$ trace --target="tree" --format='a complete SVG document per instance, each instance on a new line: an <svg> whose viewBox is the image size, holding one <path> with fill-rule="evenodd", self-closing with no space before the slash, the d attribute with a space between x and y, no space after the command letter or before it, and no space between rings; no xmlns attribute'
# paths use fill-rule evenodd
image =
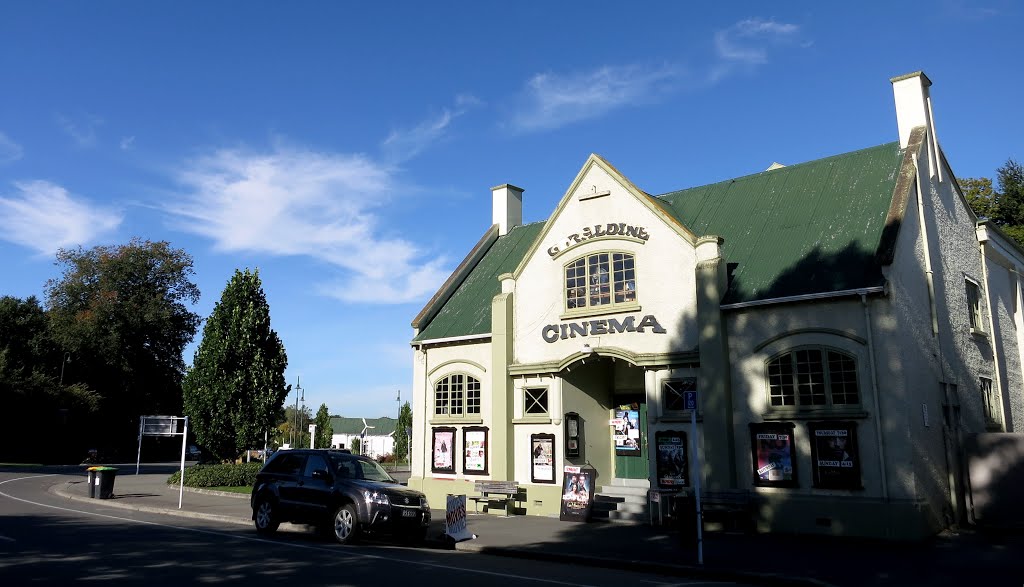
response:
<svg viewBox="0 0 1024 587"><path fill-rule="evenodd" d="M965 197L971 208L979 218L993 218L998 204L997 193L994 191L991 179L982 177L984 178L969 178L959 179L958 182Z"/></svg>
<svg viewBox="0 0 1024 587"><path fill-rule="evenodd" d="M270 324L270 313L258 272L236 270L207 321L203 331L203 338L195 354L193 364L184 379L184 413L189 416L198 441L220 459L233 459L244 450L262 443L265 432L276 427L278 414L291 388L284 380L287 358L283 344Z"/></svg>
<svg viewBox="0 0 1024 587"><path fill-rule="evenodd" d="M56 347L74 357L73 368L65 375L64 383L82 383L99 393L99 412L89 429L97 448L119 448L130 454L136 442L139 418L143 414L178 414L182 404L181 384L185 369L182 351L193 340L201 319L185 305L197 303L200 294L196 285L191 282L193 260L188 254L164 241L154 242L137 238L124 245L58 250L56 264L62 268L60 277L46 283L47 312Z"/></svg>
<svg viewBox="0 0 1024 587"><path fill-rule="evenodd" d="M294 447L306 447L310 446L307 423L313 419L309 406L302 406L298 411L291 405L279 412L277 419L276 437L275 441L279 447L287 443ZM292 436L293 431L298 433L297 438ZM295 417L298 412L298 418Z"/></svg>
<svg viewBox="0 0 1024 587"><path fill-rule="evenodd" d="M408 458L409 452L409 440L406 434L406 430L411 428L413 424L411 407L408 401L401 406L398 418L395 434L395 457L397 462Z"/></svg>
<svg viewBox="0 0 1024 587"><path fill-rule="evenodd" d="M330 448L333 437L333 431L331 425L329 412L326 404L321 404L315 419L316 429L316 435L314 448Z"/></svg>
<svg viewBox="0 0 1024 587"><path fill-rule="evenodd" d="M59 373L66 356L58 350L50 335L47 316L36 298L30 297L25 300L3 295L0 299L0 398L9 417L5 436L16 441L0 443L0 460L64 461L85 455L83 448L66 440L81 437L92 417L98 404L98 396L84 384L63 385ZM59 426L59 434L37 434L40 421ZM32 439L28 442L17 442L24 439Z"/></svg>
<svg viewBox="0 0 1024 587"><path fill-rule="evenodd" d="M354 436L351 440L351 445L350 449L351 453L357 455L362 454L361 449L361 439Z"/></svg>

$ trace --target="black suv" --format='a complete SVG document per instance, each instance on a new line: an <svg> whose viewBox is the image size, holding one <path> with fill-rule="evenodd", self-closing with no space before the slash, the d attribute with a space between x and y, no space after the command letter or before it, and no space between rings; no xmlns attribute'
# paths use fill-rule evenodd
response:
<svg viewBox="0 0 1024 587"><path fill-rule="evenodd" d="M281 522L312 524L331 534L338 543L347 544L356 540L363 531L387 533L414 541L422 541L432 518L425 494L401 485L372 459L350 454L345 450L291 449L276 452L257 475L251 496L252 517L258 533L267 534L275 532Z"/></svg>

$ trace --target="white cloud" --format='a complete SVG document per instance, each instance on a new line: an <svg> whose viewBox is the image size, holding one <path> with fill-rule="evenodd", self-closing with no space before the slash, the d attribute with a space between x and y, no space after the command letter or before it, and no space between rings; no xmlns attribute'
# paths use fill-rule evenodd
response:
<svg viewBox="0 0 1024 587"><path fill-rule="evenodd" d="M79 147L88 148L95 146L97 142L97 138L96 129L105 122L100 118L92 115L87 115L81 120L73 120L65 115L57 114L56 120L61 129L71 137Z"/></svg>
<svg viewBox="0 0 1024 587"><path fill-rule="evenodd" d="M455 109L445 109L438 115L422 122L411 129L393 130L382 143L382 149L389 161L397 163L406 161L418 155L432 144L443 138L453 121L464 114L471 108L480 104L479 100L470 95L458 95L456 99Z"/></svg>
<svg viewBox="0 0 1024 587"><path fill-rule="evenodd" d="M0 131L0 164L10 163L19 159L23 156L23 148L12 140L5 134Z"/></svg>
<svg viewBox="0 0 1024 587"><path fill-rule="evenodd" d="M177 179L188 189L180 203L166 208L177 217L176 227L212 239L217 250L229 252L244 251L282 256L295 255L320 259L340 269L344 277L332 283L318 286L321 293L348 301L403 304L433 292L447 275L441 268L444 259L427 259L414 244L400 238L381 235L377 211L396 189L390 170L361 155L325 153L279 146L271 152L259 153L223 149L189 163Z"/></svg>
<svg viewBox="0 0 1024 587"><path fill-rule="evenodd" d="M45 181L14 182L17 193L0 198L0 239L33 249L42 254L53 254L57 249L89 244L118 227L122 220L122 215L114 210L92 206L82 198L75 197L62 187Z"/></svg>
<svg viewBox="0 0 1024 587"><path fill-rule="evenodd" d="M590 71L560 75L545 73L535 75L527 83L524 107L512 119L513 128L520 131L546 130L602 115L611 110L640 102L658 99L680 74L672 67L653 68L636 65L621 66L606 66Z"/></svg>
<svg viewBox="0 0 1024 587"><path fill-rule="evenodd" d="M718 61L712 68L710 77L711 81L718 81L733 72L737 66L745 66L749 67L762 65L768 62L768 49L780 45L793 43L797 40L800 30L798 25L757 18L752 18L737 22L728 28L715 32L714 44Z"/></svg>
<svg viewBox="0 0 1024 587"><path fill-rule="evenodd" d="M126 137L122 137L119 145L121 150L125 151L130 150L134 148L135 136L130 136Z"/></svg>

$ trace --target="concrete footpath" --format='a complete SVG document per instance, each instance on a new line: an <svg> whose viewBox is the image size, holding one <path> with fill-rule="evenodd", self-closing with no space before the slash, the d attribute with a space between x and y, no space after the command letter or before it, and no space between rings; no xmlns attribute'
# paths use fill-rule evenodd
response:
<svg viewBox="0 0 1024 587"><path fill-rule="evenodd" d="M900 585L961 586L968 584L991 586L1024 584L1024 532L995 533L970 530L943 534L925 542L912 544L825 537L705 533L704 565L697 565L696 548L683 544L683 533L675 528L642 524L560 522L557 518L469 513L468 528L477 538L452 545L444 536L444 510L432 510L433 521L426 546L499 555L659 573L681 577L773 585L824 585L877 586ZM116 477L112 499L89 499L84 466L80 480L62 481L50 491L69 500L84 500L114 507L252 526L248 495L185 489L180 510L178 486L167 486L168 473L135 473L123 467Z"/></svg>

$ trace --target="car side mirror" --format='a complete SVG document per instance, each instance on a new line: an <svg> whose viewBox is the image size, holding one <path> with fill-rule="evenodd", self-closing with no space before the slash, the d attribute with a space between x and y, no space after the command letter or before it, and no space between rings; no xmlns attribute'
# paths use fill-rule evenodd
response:
<svg viewBox="0 0 1024 587"><path fill-rule="evenodd" d="M324 480L330 482L331 480L331 476L329 472L321 469L322 470L317 470L313 471L312 476L313 479L319 479Z"/></svg>

